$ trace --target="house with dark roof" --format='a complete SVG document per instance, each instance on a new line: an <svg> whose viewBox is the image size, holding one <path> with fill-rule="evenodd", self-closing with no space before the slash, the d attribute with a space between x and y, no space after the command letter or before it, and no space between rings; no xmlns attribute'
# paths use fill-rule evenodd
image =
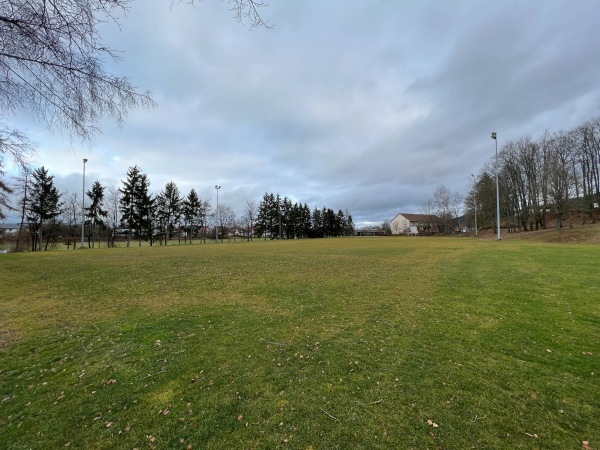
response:
<svg viewBox="0 0 600 450"><path fill-rule="evenodd" d="M0 232L6 233L8 235L15 235L19 232L20 224L16 223L1 223L0 226Z"/></svg>
<svg viewBox="0 0 600 450"><path fill-rule="evenodd" d="M391 221L390 223L392 234L399 235L411 235L415 236L420 235L431 235L439 233L439 227L438 225L440 221L435 215L417 214L403 213L398 213Z"/></svg>

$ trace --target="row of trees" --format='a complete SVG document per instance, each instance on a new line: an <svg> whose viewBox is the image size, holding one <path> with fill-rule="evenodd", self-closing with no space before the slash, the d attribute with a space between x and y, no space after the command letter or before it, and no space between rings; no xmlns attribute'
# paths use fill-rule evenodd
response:
<svg viewBox="0 0 600 450"><path fill-rule="evenodd" d="M149 178L137 165L128 169L126 178L119 189L103 186L96 180L85 194L85 219L83 233L89 247L99 246L104 238L107 246L114 246L117 238L124 239L129 247L133 239L141 245L142 241L167 245L170 240L177 239L185 244L197 239L206 240L207 234L211 235L213 230L222 240L227 238L252 240L254 236L277 238L331 237L352 234L353 226L351 215L340 210L337 214L327 208L310 210L307 205L292 204L287 197L282 198L278 195L265 194L258 209L254 201L248 201L242 214L237 216L231 207L220 203L215 209L208 200L201 200L194 188L184 197L174 182L169 182L157 195L151 192ZM32 251L47 250L50 244L61 242L74 249L81 229L82 202L75 193L60 193L54 184L54 178L42 167L26 173L22 180L20 203L21 215L21 225L16 244L18 250L25 246L25 226Z"/></svg>
<svg viewBox="0 0 600 450"><path fill-rule="evenodd" d="M600 117L586 122L570 131L546 132L536 139L526 136L505 142L498 153L498 163L501 222L510 231L528 231L546 228L549 214L555 217L555 228L560 228L565 219L572 225L572 210L582 210L594 222L594 212L600 202ZM465 200L465 208L473 218L476 208L479 225L496 227L496 200L495 159L485 167L478 176L474 177L472 187Z"/></svg>
<svg viewBox="0 0 600 450"><path fill-rule="evenodd" d="M332 209L324 207L320 209L315 207L312 212L306 203L292 203L287 197L281 198L279 194L265 193L259 205L256 223L256 236L265 238L280 239L335 237L354 234L354 226L352 217L348 211L344 212L340 209L336 214Z"/></svg>

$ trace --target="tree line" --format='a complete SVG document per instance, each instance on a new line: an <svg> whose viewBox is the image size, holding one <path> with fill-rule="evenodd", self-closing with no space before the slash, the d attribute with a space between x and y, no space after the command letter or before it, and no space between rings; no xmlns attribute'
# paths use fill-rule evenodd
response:
<svg viewBox="0 0 600 450"><path fill-rule="evenodd" d="M44 166L25 173L20 180L19 208L21 213L20 226L15 245L17 250L41 251L60 243L75 249L81 232L88 248L99 247L103 241L106 246L115 246L117 240L125 241L128 248L132 242L165 245L174 240L184 244L191 244L196 238L206 243L206 238L220 237L222 241L226 238L251 240L255 237L278 239L332 237L352 234L354 228L351 215L340 210L336 214L331 208L315 209L311 212L307 204L292 203L287 197L266 193L258 207L252 199L247 202L243 212L237 216L230 206L222 203L214 207L209 200L202 200L193 188L184 197L174 182L168 182L158 194L151 193L149 177L137 166L131 166L119 189L104 186L98 181L93 182L91 188L85 192L85 202L75 193L59 192L54 183L54 178Z"/></svg>
<svg viewBox="0 0 600 450"><path fill-rule="evenodd" d="M258 212L256 222L256 233L258 237L277 239L312 238L320 238L353 235L354 227L352 216L348 211L344 212L340 210L336 213L330 208L315 208L311 211L308 205L296 202L292 204L291 200L286 197L281 198L279 194L265 193L258 207Z"/></svg>
<svg viewBox="0 0 600 450"><path fill-rule="evenodd" d="M554 225L558 230L566 220L572 227L573 211L581 211L594 223L596 219L594 213L600 203L600 117L585 122L570 131L545 132L536 139L526 136L504 142L498 153L498 182L499 186L501 225L509 231L530 231L547 228L549 216L554 218ZM478 226L496 228L496 199L495 156L472 181L472 186L465 200L465 210L472 219L477 212Z"/></svg>

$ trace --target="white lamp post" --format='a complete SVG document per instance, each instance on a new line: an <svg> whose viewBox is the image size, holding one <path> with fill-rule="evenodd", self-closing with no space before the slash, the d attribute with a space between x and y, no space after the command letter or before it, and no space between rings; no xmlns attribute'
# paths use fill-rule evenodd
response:
<svg viewBox="0 0 600 450"><path fill-rule="evenodd" d="M478 236L477 217L477 198L476 185L476 181L475 177L472 173L471 176L473 179L473 185L474 205L475 226L476 236Z"/></svg>
<svg viewBox="0 0 600 450"><path fill-rule="evenodd" d="M500 228L500 218L499 195L499 177L498 173L499 169L498 164L497 139L497 135L496 131L491 133L491 138L495 140L496 160L496 189L497 211L497 239L499 240L501 239Z"/></svg>
<svg viewBox="0 0 600 450"><path fill-rule="evenodd" d="M82 211L81 218L82 222L81 229L81 244L80 248L83 248L84 244L84 234L85 212L85 170L86 164L89 160L85 158L83 160L83 177L82 198Z"/></svg>
<svg viewBox="0 0 600 450"><path fill-rule="evenodd" d="M217 194L217 202L215 214L216 222L216 241L218 244L218 237L219 217L219 191L221 187L220 185L215 185L215 187Z"/></svg>

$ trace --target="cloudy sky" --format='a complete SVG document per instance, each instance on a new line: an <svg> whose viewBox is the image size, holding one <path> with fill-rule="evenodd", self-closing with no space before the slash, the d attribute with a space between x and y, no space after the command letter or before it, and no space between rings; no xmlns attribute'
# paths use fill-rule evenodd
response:
<svg viewBox="0 0 600 450"><path fill-rule="evenodd" d="M142 90L151 90L158 105L155 109L132 111L121 129L109 120L91 145L73 141L23 113L15 120L38 142L37 164L46 166L62 189L81 193L82 158L88 158L86 181L119 187L129 166L138 165L147 174L156 193L173 180L185 195L193 187L203 199L215 201L215 184L222 185L218 199L240 213L248 200L259 201L265 192L274 192L317 208L348 209L357 224L380 223L400 212L417 213L439 184L464 194L468 191L470 174L477 174L495 153L491 132L498 132L499 143L527 135L537 138L544 130L567 130L600 115L600 2L596 0L559 1L405 0L344 1L340 0L272 0L261 16L274 27L250 29L234 19L225 1L209 0L169 8L170 0L138 1L118 27L108 24L103 28L107 46L120 50L123 62L106 61L111 72L126 76Z"/></svg>

